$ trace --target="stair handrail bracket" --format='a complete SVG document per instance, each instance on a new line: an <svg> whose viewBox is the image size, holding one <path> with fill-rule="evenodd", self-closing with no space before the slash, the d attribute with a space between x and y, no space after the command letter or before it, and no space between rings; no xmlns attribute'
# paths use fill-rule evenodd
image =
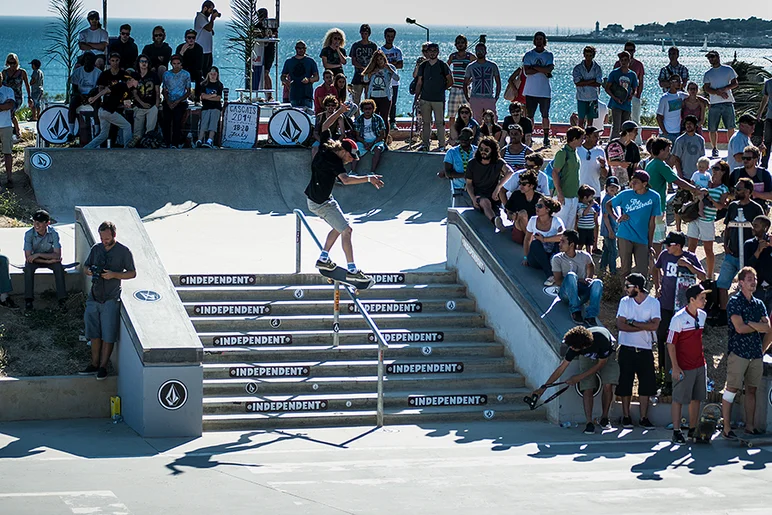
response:
<svg viewBox="0 0 772 515"><path fill-rule="evenodd" d="M389 347L383 335L370 315L365 309L356 295L354 288L343 283L344 288L369 327L372 331L378 344L377 383L377 427L383 427L384 409L384 394L383 390L384 370L384 349ZM305 215L301 209L294 209L293 211L296 217L296 246L295 273L299 275L301 267L301 246L302 226L304 226L316 244L320 251L323 250L323 246L318 238L310 226ZM336 285L339 281L335 281Z"/></svg>

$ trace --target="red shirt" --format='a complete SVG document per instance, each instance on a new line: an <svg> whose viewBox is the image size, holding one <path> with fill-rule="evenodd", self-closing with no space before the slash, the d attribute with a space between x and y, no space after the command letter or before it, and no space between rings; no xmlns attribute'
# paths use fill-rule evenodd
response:
<svg viewBox="0 0 772 515"><path fill-rule="evenodd" d="M703 310L698 310L697 319L689 313L685 307L674 315L671 321L668 334L667 343L675 345L677 359L679 367L683 370L692 370L705 366L705 362L702 338L704 328L707 316Z"/></svg>
<svg viewBox="0 0 772 515"><path fill-rule="evenodd" d="M325 110L322 105L324 98L328 95L332 95L337 97L337 90L333 84L328 87L323 83L315 89L314 94L314 103L315 115L320 113Z"/></svg>

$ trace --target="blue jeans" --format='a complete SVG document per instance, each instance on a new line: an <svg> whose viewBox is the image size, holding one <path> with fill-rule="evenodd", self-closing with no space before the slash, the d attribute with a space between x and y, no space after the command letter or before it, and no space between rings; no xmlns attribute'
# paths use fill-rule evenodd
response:
<svg viewBox="0 0 772 515"><path fill-rule="evenodd" d="M616 261L618 256L617 242L616 238L612 239L608 237L604 237L603 250L599 267L601 274L605 271L607 266L611 274L616 274L617 269L617 265Z"/></svg>
<svg viewBox="0 0 772 515"><path fill-rule="evenodd" d="M577 275L573 272L569 272L563 279L559 292L559 297L564 301L568 302L570 313L582 312L582 306L587 303L586 316L587 318L599 316L600 304L603 291L603 284L601 280L597 279L593 279L590 284L578 279Z"/></svg>
<svg viewBox="0 0 772 515"><path fill-rule="evenodd" d="M552 276L551 258L553 254L549 253L545 250L542 242L537 240L533 239L530 245L529 252L527 256L527 260L529 267L539 270L542 270L546 279Z"/></svg>

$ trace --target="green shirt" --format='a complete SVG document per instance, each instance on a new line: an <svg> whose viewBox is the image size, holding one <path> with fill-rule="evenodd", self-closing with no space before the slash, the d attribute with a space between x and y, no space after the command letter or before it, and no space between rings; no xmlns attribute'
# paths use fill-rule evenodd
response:
<svg viewBox="0 0 772 515"><path fill-rule="evenodd" d="M650 188L657 192L660 197L662 214L666 212L666 201L667 185L674 182L679 178L675 171L663 161L655 158L650 161L645 168L650 177L649 184Z"/></svg>
<svg viewBox="0 0 772 515"><path fill-rule="evenodd" d="M576 198L578 195L578 191L580 184L579 180L580 162L575 149L572 148L568 145L566 145L556 153L553 162L553 169L559 169L560 184L563 196L566 198Z"/></svg>

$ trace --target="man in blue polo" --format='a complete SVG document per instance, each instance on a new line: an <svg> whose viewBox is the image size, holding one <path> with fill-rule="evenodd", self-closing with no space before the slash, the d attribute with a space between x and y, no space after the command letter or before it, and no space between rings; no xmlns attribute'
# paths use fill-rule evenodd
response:
<svg viewBox="0 0 772 515"><path fill-rule="evenodd" d="M451 207L472 207L473 205L466 190L466 184L464 176L468 164L474 157L477 147L471 143L474 138L474 132L470 127L465 127L461 131L458 137L458 145L450 148L447 152L444 159L444 169L437 174L441 178L449 178L451 185L451 193L452 197L451 202Z"/></svg>

